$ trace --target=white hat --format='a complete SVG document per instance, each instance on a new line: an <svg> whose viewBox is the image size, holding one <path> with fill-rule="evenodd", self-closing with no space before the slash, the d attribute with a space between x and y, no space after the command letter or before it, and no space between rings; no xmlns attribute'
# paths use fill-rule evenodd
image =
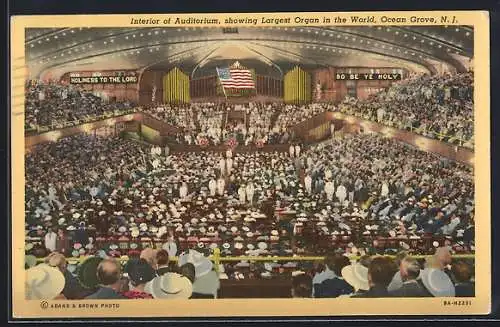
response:
<svg viewBox="0 0 500 327"><path fill-rule="evenodd" d="M342 269L341 274L344 279L347 282L357 290L369 290L368 275L368 268L358 263L356 263L345 267Z"/></svg>
<svg viewBox="0 0 500 327"><path fill-rule="evenodd" d="M247 244L247 248L250 250L253 250L255 248L253 244Z"/></svg>
<svg viewBox="0 0 500 327"><path fill-rule="evenodd" d="M212 270L213 264L210 260L201 253L197 251L191 249L186 253L181 254L178 259L178 265L181 266L187 263L192 263L195 267L196 278L203 276L210 272Z"/></svg>
<svg viewBox="0 0 500 327"><path fill-rule="evenodd" d="M250 238L254 236L254 234L253 233L249 231L246 235L246 236Z"/></svg>
<svg viewBox="0 0 500 327"><path fill-rule="evenodd" d="M446 273L438 269L432 268L425 268L421 273L420 277L427 290L435 297L455 297L455 288L452 282Z"/></svg>
<svg viewBox="0 0 500 327"><path fill-rule="evenodd" d="M118 229L119 232L121 233L125 233L127 230L128 229L124 226L120 226Z"/></svg>
<svg viewBox="0 0 500 327"><path fill-rule="evenodd" d="M239 242L236 242L234 245L235 248L237 249L241 249L243 248L243 244Z"/></svg>
<svg viewBox="0 0 500 327"><path fill-rule="evenodd" d="M229 243L225 243L221 246L225 249L229 249L230 248L230 244Z"/></svg>
<svg viewBox="0 0 500 327"><path fill-rule="evenodd" d="M145 291L151 294L156 299L188 299L192 294L193 286L188 278L176 273L170 272L163 275L156 277L151 281L147 283L145 287Z"/></svg>
<svg viewBox="0 0 500 327"><path fill-rule="evenodd" d="M266 250L268 246L267 243L263 242L259 242L257 245L259 249L264 250Z"/></svg>
<svg viewBox="0 0 500 327"><path fill-rule="evenodd" d="M234 233L238 231L238 228L236 226L232 226L230 230Z"/></svg>
<svg viewBox="0 0 500 327"><path fill-rule="evenodd" d="M53 299L61 293L65 284L65 278L62 272L58 269L45 264L40 264L25 271L26 299L31 300L42 300L40 299L48 300Z"/></svg>
<svg viewBox="0 0 500 327"><path fill-rule="evenodd" d="M198 278L196 278L193 284L193 292L200 294L207 294L217 296L217 291L220 287L220 283L218 275L215 271L210 271L210 272Z"/></svg>

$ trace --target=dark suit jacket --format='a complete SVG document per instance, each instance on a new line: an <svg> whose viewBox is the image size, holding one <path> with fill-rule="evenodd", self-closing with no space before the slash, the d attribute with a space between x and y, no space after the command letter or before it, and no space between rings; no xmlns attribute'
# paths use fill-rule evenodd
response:
<svg viewBox="0 0 500 327"><path fill-rule="evenodd" d="M319 298L335 298L341 295L345 295L350 294L354 292L354 288L344 280L339 278L334 278L330 279L325 279L322 283L314 285L314 297Z"/></svg>
<svg viewBox="0 0 500 327"><path fill-rule="evenodd" d="M455 296L458 297L474 297L475 295L475 284L471 282L467 282L465 283L459 283L455 284Z"/></svg>
<svg viewBox="0 0 500 327"><path fill-rule="evenodd" d="M71 274L67 269L64 273L65 279L65 284L64 288L62 292L67 299L82 299L90 295L95 292L95 290L89 289L84 288L79 282L77 278Z"/></svg>
<svg viewBox="0 0 500 327"><path fill-rule="evenodd" d="M85 299L125 299L127 298L114 290L110 288L105 287L101 287L101 288L97 290L98 291L86 297Z"/></svg>
<svg viewBox="0 0 500 327"><path fill-rule="evenodd" d="M389 294L386 286L373 286L367 292L353 295L352 298L370 298L385 297L389 297Z"/></svg>
<svg viewBox="0 0 500 327"><path fill-rule="evenodd" d="M432 297L432 293L431 295L424 286L418 282L414 280L415 281L409 281L402 284L404 285L400 288L391 292L390 291L390 296L395 297Z"/></svg>

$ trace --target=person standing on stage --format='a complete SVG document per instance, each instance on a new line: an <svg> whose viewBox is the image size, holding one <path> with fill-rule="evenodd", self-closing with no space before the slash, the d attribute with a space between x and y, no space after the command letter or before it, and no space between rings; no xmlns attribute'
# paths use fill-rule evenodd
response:
<svg viewBox="0 0 500 327"><path fill-rule="evenodd" d="M289 150L290 157L293 158L294 156L295 151L295 147L292 145L294 144L290 145Z"/></svg>
<svg viewBox="0 0 500 327"><path fill-rule="evenodd" d="M222 176L218 179L217 184L217 189L218 193L220 196L224 195L225 187L225 181L223 177Z"/></svg>
<svg viewBox="0 0 500 327"><path fill-rule="evenodd" d="M217 181L212 177L209 182L209 186L210 194L211 196L215 196L217 192Z"/></svg>
<svg viewBox="0 0 500 327"><path fill-rule="evenodd" d="M304 184L306 191L309 195L312 193L312 179L309 173L304 177Z"/></svg>
<svg viewBox="0 0 500 327"><path fill-rule="evenodd" d="M188 193L188 189L187 184L186 182L183 182L179 190L180 197L181 199L185 199Z"/></svg>
<svg viewBox="0 0 500 327"><path fill-rule="evenodd" d="M248 200L251 205L253 204L254 191L254 186L252 182L249 182L246 187L246 196Z"/></svg>

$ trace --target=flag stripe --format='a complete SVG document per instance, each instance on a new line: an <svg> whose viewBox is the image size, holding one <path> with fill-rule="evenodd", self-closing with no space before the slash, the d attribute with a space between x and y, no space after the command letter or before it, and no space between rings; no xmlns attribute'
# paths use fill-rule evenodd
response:
<svg viewBox="0 0 500 327"><path fill-rule="evenodd" d="M221 68L217 68L217 72L222 86L225 88L255 88L255 83L251 71L247 69L239 69Z"/></svg>

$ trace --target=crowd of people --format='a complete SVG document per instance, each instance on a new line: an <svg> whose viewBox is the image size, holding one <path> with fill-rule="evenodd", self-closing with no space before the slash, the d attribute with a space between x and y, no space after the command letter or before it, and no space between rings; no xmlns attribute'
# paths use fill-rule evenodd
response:
<svg viewBox="0 0 500 327"><path fill-rule="evenodd" d="M413 257L403 250L395 256L367 255L354 259L341 252L331 252L311 268L281 265L271 261L260 264L250 263L228 267L222 264L216 265L208 258L198 251L190 249L180 254L176 260L172 260L167 250L147 248L128 257L117 259L102 252L86 258L81 262L75 262L58 252L52 252L40 261L30 254L26 258L26 298L31 300L120 299L219 299L225 280L232 279L241 279L272 278L279 275L290 280L290 291L289 295L275 294L280 297L309 298L329 298L438 297L475 297L475 282L473 261L453 258L448 247L438 247L433 254L421 259Z"/></svg>
<svg viewBox="0 0 500 327"><path fill-rule="evenodd" d="M208 253L216 248L221 249L222 255L289 255L294 254L317 255L324 254L332 247L356 254L390 254L403 247L417 253L428 253L440 245L451 246L456 253L471 253L474 248L474 189L471 169L374 134L348 136L304 149L297 144L289 154L273 152L227 153L173 153L166 156L144 145L114 137L108 138L80 135L62 139L55 143L41 145L26 154L26 235L30 252L42 257L51 251L58 251L70 256L84 256L103 249L112 256L119 256L139 250L151 244L169 249L172 256L191 247ZM403 165L392 158L404 158Z"/></svg>
<svg viewBox="0 0 500 327"><path fill-rule="evenodd" d="M37 145L25 154L25 213L27 297L35 299L179 298L169 294L168 289L181 289L180 298L216 298L220 279L256 279L289 276L292 280L291 297L312 297L469 296L474 293L473 264L467 261L451 261L453 254L474 254L474 181L472 168L394 140L370 133L339 134L324 142L306 146L297 142L289 128L325 111L336 111L336 107L330 104L290 105L256 103L240 106L209 103L151 106L141 110L182 130L174 139L178 144L219 145L234 137L241 144L290 144L288 152L238 152L230 147L224 152L175 152L115 136L104 137L88 134L80 134ZM454 136L473 142L472 73L447 76L418 76L396 84L366 101L348 100L339 110L400 128L408 128L428 136L435 132L448 135L442 140L452 142ZM27 88L26 125L40 125L77 120L86 116L133 107L128 103L106 103L100 98L71 86L34 83ZM207 257L216 254L222 256L267 256L269 262L226 262L216 267ZM272 256L325 256L325 263L275 261ZM229 119L229 112L242 109L244 120ZM412 255L430 255L426 261L416 260ZM87 257L80 265L71 262ZM362 257L357 262L349 260L353 256ZM395 261L388 255L397 255Z"/></svg>
<svg viewBox="0 0 500 327"><path fill-rule="evenodd" d="M415 258L402 251L394 257L375 255L377 256L362 256L358 261L354 262L344 255L340 254L327 255L318 272L295 271L292 283L292 297L338 298L340 297L363 298L406 297L414 298L427 297L475 297L474 267L472 262L462 259L454 260L447 247L436 248L434 255L419 259Z"/></svg>
<svg viewBox="0 0 500 327"><path fill-rule="evenodd" d="M432 75L425 74L417 75L394 84L386 90L375 94L364 100L349 98L338 108L344 112L360 116L364 118L401 129L408 129L428 137L466 146L472 148L474 136L473 84L474 80L473 71L467 73Z"/></svg>
<svg viewBox="0 0 500 327"><path fill-rule="evenodd" d="M313 103L311 104L306 104L300 105L290 104L284 105L281 109L274 128L278 131L284 132L289 128L309 119L317 115L327 111L336 111L336 106L330 103Z"/></svg>
<svg viewBox="0 0 500 327"><path fill-rule="evenodd" d="M136 106L132 103L128 101L119 102L115 101L112 102L103 100L103 98L85 90L76 85L65 85L54 83L43 83L39 81L30 81L26 83L25 92L25 128L35 130L42 128L54 129L63 127L69 124L76 125L83 123L109 113L116 114L134 111Z"/></svg>

